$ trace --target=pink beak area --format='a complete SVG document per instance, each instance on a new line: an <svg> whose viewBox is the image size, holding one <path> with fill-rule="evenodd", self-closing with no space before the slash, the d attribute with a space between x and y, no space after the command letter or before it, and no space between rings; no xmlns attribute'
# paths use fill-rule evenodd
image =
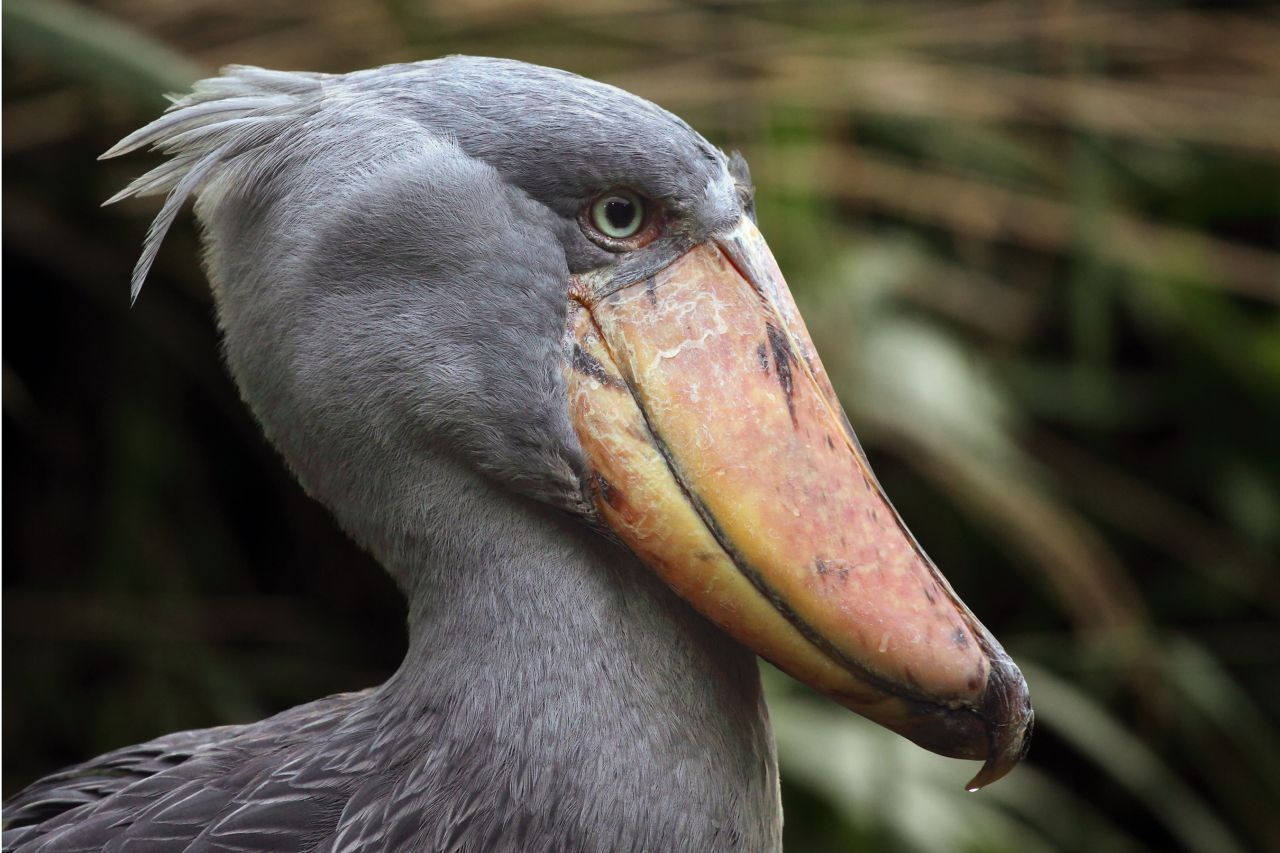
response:
<svg viewBox="0 0 1280 853"><path fill-rule="evenodd" d="M744 218L728 233L699 244L653 276L620 287L601 274L575 277L566 342L566 367L572 419L588 460L598 512L622 541L702 614L775 665L843 705L943 756L986 761L969 789L985 786L1007 773L1024 755L1034 717L1020 670L959 598L907 530L867 464L771 253L756 227Z"/></svg>

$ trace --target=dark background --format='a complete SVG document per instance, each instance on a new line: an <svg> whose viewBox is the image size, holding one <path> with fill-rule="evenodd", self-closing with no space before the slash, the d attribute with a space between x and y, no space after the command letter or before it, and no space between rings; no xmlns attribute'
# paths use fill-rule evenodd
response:
<svg viewBox="0 0 1280 853"><path fill-rule="evenodd" d="M174 226L137 307L128 308L128 273L158 199L100 209L100 202L157 160L147 154L99 164L95 155L163 109L161 96L228 62L335 71L456 52L514 56L614 82L679 112L718 144L745 152L758 185L759 217L869 454L902 514L961 594L1026 669L1040 720L1029 764L979 796L960 791L974 767L927 754L769 672L792 850L1280 850L1280 290L1280 19L1273 8L1218 4L1042 2L959 4L599 0L595 3L306 0L6 0L4 5L3 778L5 794L62 765L172 730L254 719L327 693L370 686L391 672L403 650L402 607L392 586L288 477L225 378L189 216Z"/></svg>

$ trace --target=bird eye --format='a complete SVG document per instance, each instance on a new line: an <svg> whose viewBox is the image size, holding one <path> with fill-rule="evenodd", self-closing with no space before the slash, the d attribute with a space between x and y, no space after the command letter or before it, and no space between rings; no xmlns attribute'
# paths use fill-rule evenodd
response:
<svg viewBox="0 0 1280 853"><path fill-rule="evenodd" d="M631 190L618 189L608 191L597 198L590 207L589 216L590 224L602 234L613 239L625 239L635 236L643 227L645 220L645 205L642 199Z"/></svg>

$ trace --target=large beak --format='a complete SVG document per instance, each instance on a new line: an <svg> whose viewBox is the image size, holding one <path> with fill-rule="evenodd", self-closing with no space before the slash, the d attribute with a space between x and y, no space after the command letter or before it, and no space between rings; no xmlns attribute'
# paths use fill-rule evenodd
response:
<svg viewBox="0 0 1280 853"><path fill-rule="evenodd" d="M645 280L620 285L601 275L575 278L567 339L570 412L589 463L598 511L617 536L696 609L778 667L857 712L942 755L986 761L969 788L981 787L1005 775L1025 753L1033 717L1023 676L1001 647L965 606L913 538L881 489L848 423L774 259L758 230L745 218L730 232L702 243Z"/></svg>

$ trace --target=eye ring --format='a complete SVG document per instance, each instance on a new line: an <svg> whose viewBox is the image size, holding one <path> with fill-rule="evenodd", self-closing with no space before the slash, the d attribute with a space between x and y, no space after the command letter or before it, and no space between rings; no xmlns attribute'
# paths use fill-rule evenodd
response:
<svg viewBox="0 0 1280 853"><path fill-rule="evenodd" d="M627 188L615 187L598 194L583 208L580 219L588 236L603 247L612 251L628 251L645 245L656 236L656 209L647 199Z"/></svg>
<svg viewBox="0 0 1280 853"><path fill-rule="evenodd" d="M643 200L632 191L624 189L615 189L602 194L591 204L590 213L591 224L604 235L614 240L625 240L637 234L643 226L646 212Z"/></svg>

